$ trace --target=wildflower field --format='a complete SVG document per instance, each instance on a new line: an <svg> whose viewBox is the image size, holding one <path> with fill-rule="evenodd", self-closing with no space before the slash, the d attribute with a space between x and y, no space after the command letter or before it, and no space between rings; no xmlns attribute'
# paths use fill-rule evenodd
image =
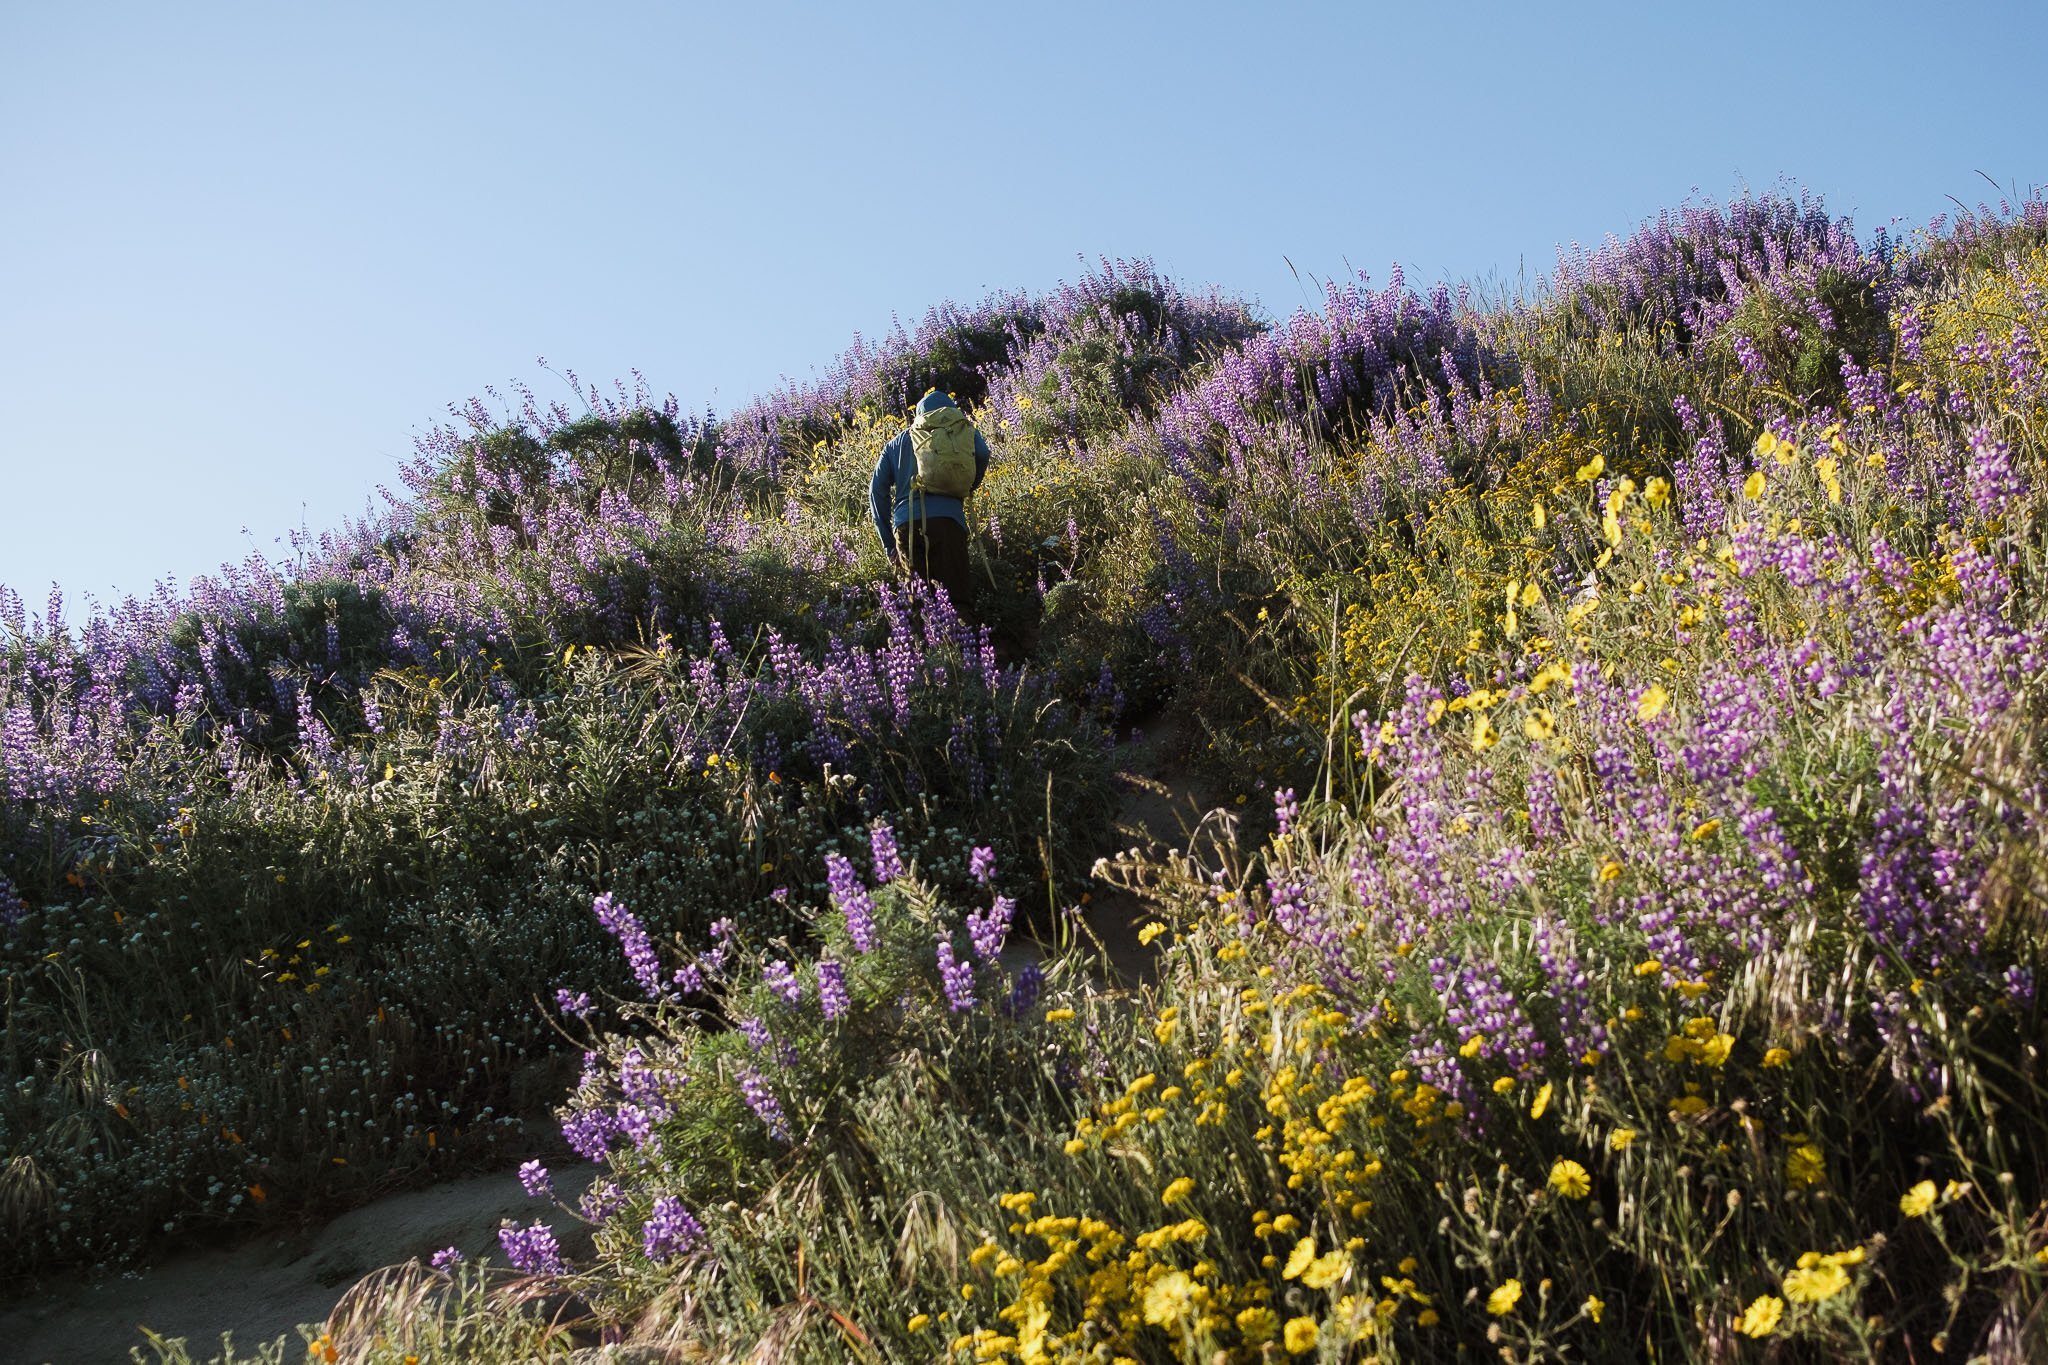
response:
<svg viewBox="0 0 2048 1365"><path fill-rule="evenodd" d="M2048 1079L2041 1060L2048 823L2048 201L1988 206L1893 238L1779 193L1675 210L1593 251L1572 250L1526 299L1357 279L1285 321L1118 261L1056 290L943 307L736 413L695 416L633 384L550 404L522 389L453 408L378 517L172 593L84 614L0 590L1 1273L18 1284L536 1154L521 1116L555 1110L560 1150L521 1171L541 1208L565 1159L603 1167L577 1205L594 1247L572 1256L542 1222L506 1229L490 1264L449 1255L387 1271L299 1341L233 1359L694 1360L1065 1362L2048 1359ZM996 452L973 521L974 600L951 605L892 575L866 519L868 469L931 386L957 394ZM1231 794L1172 853L1131 849L1115 828L1133 728L1174 716L1205 787ZM1133 981L1102 961L1099 904L1134 903L1153 969Z"/></svg>

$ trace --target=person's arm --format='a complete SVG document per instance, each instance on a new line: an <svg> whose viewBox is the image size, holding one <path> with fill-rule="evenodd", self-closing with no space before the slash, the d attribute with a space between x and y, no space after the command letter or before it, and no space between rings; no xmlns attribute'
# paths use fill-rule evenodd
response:
<svg viewBox="0 0 2048 1365"><path fill-rule="evenodd" d="M978 489L985 477L991 457L991 450L981 433L977 428L974 435L975 458L977 470L974 488Z"/></svg>
<svg viewBox="0 0 2048 1365"><path fill-rule="evenodd" d="M897 554L893 533L894 506L897 471L895 455L897 442L892 439L882 450L871 478L870 491L870 512L885 554L893 561Z"/></svg>

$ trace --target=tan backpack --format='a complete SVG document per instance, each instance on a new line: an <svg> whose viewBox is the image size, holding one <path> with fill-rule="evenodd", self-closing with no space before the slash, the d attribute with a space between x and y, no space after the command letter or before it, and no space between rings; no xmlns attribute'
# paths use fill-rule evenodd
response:
<svg viewBox="0 0 2048 1365"><path fill-rule="evenodd" d="M920 412L909 429L917 470L912 484L915 492L963 498L972 492L977 481L975 426L959 408L947 406Z"/></svg>

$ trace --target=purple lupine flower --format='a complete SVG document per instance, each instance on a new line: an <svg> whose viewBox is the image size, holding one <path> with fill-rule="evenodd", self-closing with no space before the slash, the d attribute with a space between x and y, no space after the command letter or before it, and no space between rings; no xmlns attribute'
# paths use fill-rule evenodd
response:
<svg viewBox="0 0 2048 1365"><path fill-rule="evenodd" d="M1916 364L1922 361L1923 324L1918 308L1907 307L1901 310L1897 316L1899 351L1903 358Z"/></svg>
<svg viewBox="0 0 2048 1365"><path fill-rule="evenodd" d="M993 848L985 846L976 846L971 850L969 864L970 874L977 883L986 886L992 878L995 868L996 861Z"/></svg>
<svg viewBox="0 0 2048 1365"><path fill-rule="evenodd" d="M569 1267L550 1228L537 1220L525 1229L509 1226L501 1228L499 1235L500 1244L512 1265L524 1273L538 1275L559 1275L568 1273Z"/></svg>
<svg viewBox="0 0 2048 1365"><path fill-rule="evenodd" d="M1276 791L1273 795L1278 834L1283 837L1290 833L1299 815L1299 807L1294 789L1289 788Z"/></svg>
<svg viewBox="0 0 2048 1365"><path fill-rule="evenodd" d="M553 1198L555 1193L551 1175L541 1161L534 1159L523 1163L518 1170L519 1179L527 1195L534 1198Z"/></svg>
<svg viewBox="0 0 2048 1365"><path fill-rule="evenodd" d="M1971 503L1979 518L1988 521L1999 519L2025 497L2029 487L2011 458L2010 447L1989 428L1981 428L1972 434L1972 458L1969 468L1968 486Z"/></svg>
<svg viewBox="0 0 2048 1365"><path fill-rule="evenodd" d="M849 861L836 853L827 855L826 861L831 901L844 915L848 932L856 950L865 953L873 949L876 939L872 899Z"/></svg>
<svg viewBox="0 0 2048 1365"><path fill-rule="evenodd" d="M845 1013L849 1005L849 998L842 964L829 960L821 960L817 966L817 982L821 1013L826 1020L835 1020Z"/></svg>
<svg viewBox="0 0 2048 1365"><path fill-rule="evenodd" d="M739 1031L755 1051L760 1051L769 1047L773 1041L772 1035L767 1025L757 1017L749 1016L739 1021Z"/></svg>
<svg viewBox="0 0 2048 1365"><path fill-rule="evenodd" d="M686 994L702 993L706 986L705 969L696 962L691 962L677 968L672 975L671 980L676 989Z"/></svg>
<svg viewBox="0 0 2048 1365"><path fill-rule="evenodd" d="M579 1203L579 1210L585 1218L594 1223L602 1223L626 1204L626 1197L616 1184L601 1179L591 1182Z"/></svg>
<svg viewBox="0 0 2048 1365"><path fill-rule="evenodd" d="M1461 1046L1473 1046L1477 1056L1488 1058L1500 1057L1510 1068L1528 1075L1544 1058L1546 1046L1514 995L1505 986L1500 972L1493 967L1437 957L1428 961L1432 984L1446 1005L1445 1018Z"/></svg>
<svg viewBox="0 0 2048 1365"><path fill-rule="evenodd" d="M445 1275L451 1273L454 1267L464 1263L466 1258L459 1248L451 1245L433 1253L430 1259L430 1265L432 1269Z"/></svg>
<svg viewBox="0 0 2048 1365"><path fill-rule="evenodd" d="M624 906L616 902L609 891L598 895L593 902L593 912L601 926L618 938L627 961L635 976L650 999L659 1001L666 993L661 977L659 963L649 937L636 917Z"/></svg>
<svg viewBox="0 0 2048 1365"><path fill-rule="evenodd" d="M750 1108L767 1128L771 1136L785 1142L792 1141L792 1133L779 1101L763 1076L751 1067L742 1067L738 1073L743 1096Z"/></svg>
<svg viewBox="0 0 2048 1365"><path fill-rule="evenodd" d="M878 821L871 827L870 836L875 882L877 886L883 886L904 876L906 871L899 853L893 829L886 822Z"/></svg>
<svg viewBox="0 0 2048 1365"><path fill-rule="evenodd" d="M802 983L786 960L777 959L769 962L763 968L763 982L787 1003L793 1006L800 1003L803 991Z"/></svg>
<svg viewBox="0 0 2048 1365"><path fill-rule="evenodd" d="M586 1160L594 1163L603 1161L608 1153L610 1141L616 1127L609 1115L601 1108L576 1109L562 1120L561 1129L564 1139L573 1151Z"/></svg>
<svg viewBox="0 0 2048 1365"><path fill-rule="evenodd" d="M622 1055L617 1071L617 1085L627 1099L665 1117L670 1110L668 1094L688 1084L688 1075L671 1068L658 1068L648 1065L646 1055L639 1046L632 1046Z"/></svg>
<svg viewBox="0 0 2048 1365"><path fill-rule="evenodd" d="M1011 1017L1022 1018L1034 1009L1042 992L1044 981L1044 972L1037 962L1029 962L1016 973L1007 1007Z"/></svg>
<svg viewBox="0 0 2048 1365"><path fill-rule="evenodd" d="M661 1196L655 1200L643 1230L643 1248L649 1259L658 1263L666 1261L689 1251L703 1239L702 1226L676 1196Z"/></svg>
<svg viewBox="0 0 2048 1365"><path fill-rule="evenodd" d="M1767 377L1767 366L1750 338L1740 333L1733 335L1732 344L1741 369L1748 378L1754 381L1761 381Z"/></svg>
<svg viewBox="0 0 2048 1365"><path fill-rule="evenodd" d="M650 1106L634 1103L618 1105L613 1121L615 1129L629 1140L636 1150L645 1148L652 1139L656 1121L667 1117L669 1112L666 1105Z"/></svg>
<svg viewBox="0 0 2048 1365"><path fill-rule="evenodd" d="M2032 970L2024 966L2015 965L2008 968L2003 977L2006 992L2014 1004L2023 1007L2031 1005L2035 995L2035 978Z"/></svg>
<svg viewBox="0 0 2048 1365"><path fill-rule="evenodd" d="M565 988L556 991L556 1002L560 1011L564 1014L579 1019L587 1019L593 1011L594 1005L587 992L572 993Z"/></svg>
<svg viewBox="0 0 2048 1365"><path fill-rule="evenodd" d="M937 942L936 954L943 988L951 1010L956 1013L974 1009L976 1002L974 991L974 975L972 962L957 962L950 938L942 937Z"/></svg>
<svg viewBox="0 0 2048 1365"><path fill-rule="evenodd" d="M967 918L967 926L974 955L983 962L993 962L1000 954L1012 923L1016 904L1013 898L997 895L987 913L970 912Z"/></svg>

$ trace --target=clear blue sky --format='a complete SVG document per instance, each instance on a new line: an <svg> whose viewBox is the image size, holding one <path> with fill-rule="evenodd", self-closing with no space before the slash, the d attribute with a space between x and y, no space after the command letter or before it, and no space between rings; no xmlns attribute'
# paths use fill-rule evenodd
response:
<svg viewBox="0 0 2048 1365"><path fill-rule="evenodd" d="M2048 27L2039 4L1627 3L1028 4L901 8L876 4L45 4L0 0L0 579L38 603L51 580L102 599L195 574L359 511L448 404L516 378L559 393L535 357L604 381L637 369L692 408L728 408L938 300L1071 278L1097 255L1150 256L1181 280L1224 284L1282 315L1304 299L1295 278L1405 265L1413 282L1542 274L1559 244L1623 232L1662 206L1778 184L1813 188L1865 230L1992 196L1978 170L2023 189L2048 179L2039 127Z"/></svg>

